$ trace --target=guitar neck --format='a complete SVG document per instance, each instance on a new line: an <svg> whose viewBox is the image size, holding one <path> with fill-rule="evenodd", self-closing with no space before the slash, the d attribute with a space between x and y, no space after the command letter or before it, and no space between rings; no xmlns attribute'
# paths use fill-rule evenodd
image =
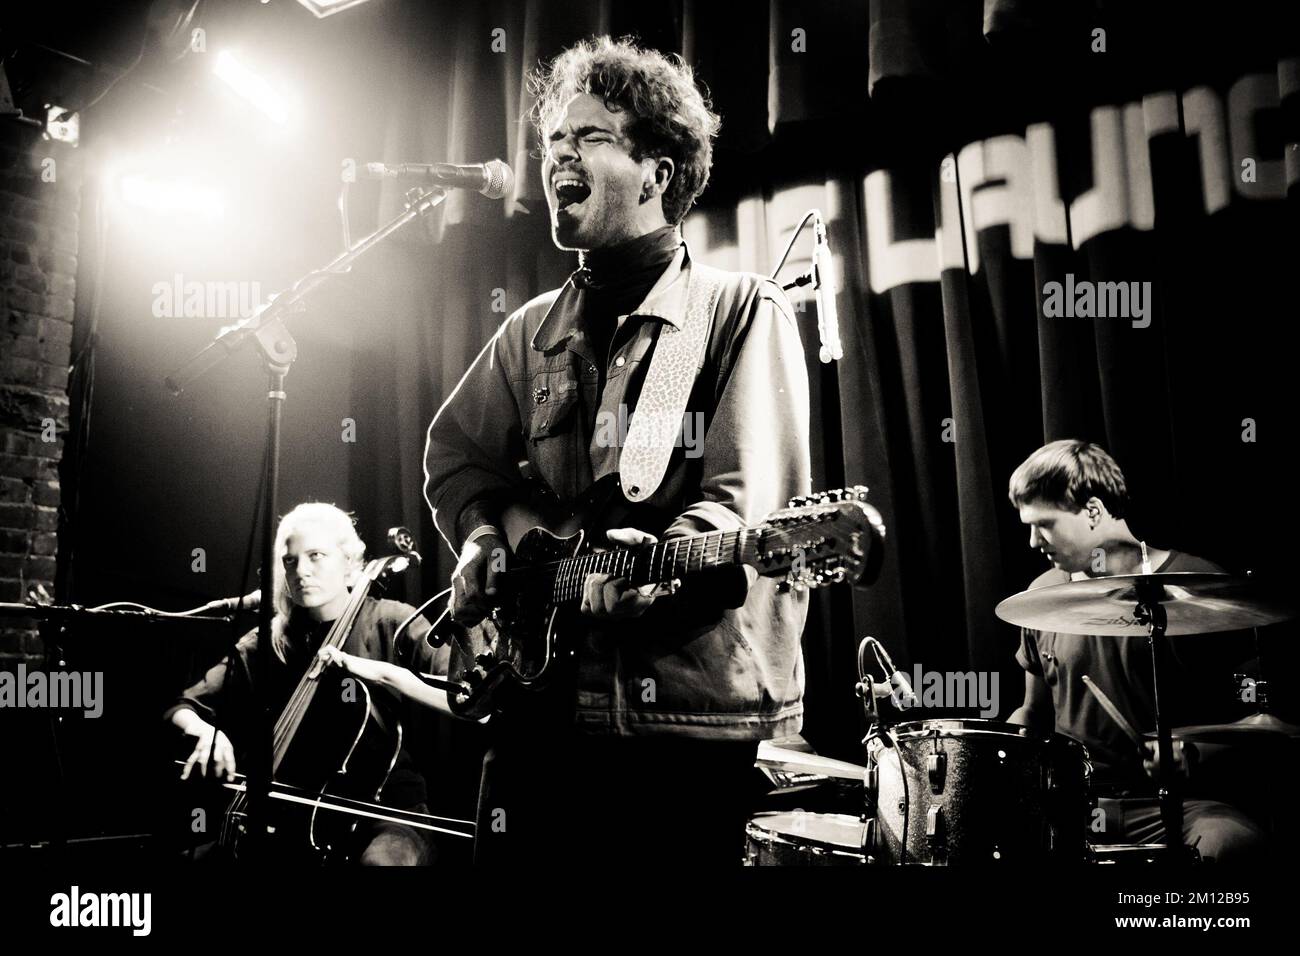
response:
<svg viewBox="0 0 1300 956"><path fill-rule="evenodd" d="M561 561L556 569L551 599L557 604L580 600L586 576L592 573L612 574L626 579L634 586L664 583L712 568L749 564L753 554L753 541L762 529L746 528L728 531L719 531L671 539L652 545L590 553Z"/></svg>

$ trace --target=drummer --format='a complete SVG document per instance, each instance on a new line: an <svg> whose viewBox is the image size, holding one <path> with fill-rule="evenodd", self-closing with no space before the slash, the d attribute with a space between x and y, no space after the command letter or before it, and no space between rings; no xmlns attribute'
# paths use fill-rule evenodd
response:
<svg viewBox="0 0 1300 956"><path fill-rule="evenodd" d="M1166 843L1153 783L1155 764L1154 743L1148 743L1146 759L1080 680L1085 674L1104 691L1140 733L1155 730L1150 649L1144 639L1064 634L1022 628L1016 659L1025 672L1025 702L1008 717L1010 722L1069 735L1086 745L1094 767L1093 782L1104 819L1095 815L1090 840L1094 843ZM1221 572L1216 564L1184 552L1146 547L1131 531L1125 518L1129 505L1125 479L1115 460L1097 444L1063 439L1039 448L1013 472L1008 495L1030 531L1029 546L1040 551L1053 565L1030 584L1032 589L1095 576L1142 573L1144 554L1153 572ZM1203 860L1243 861L1263 851L1265 831L1241 809L1218 800L1195 798L1198 777L1195 746L1175 747L1179 772L1188 776L1184 806L1184 841L1198 849ZM1203 723L1222 715L1205 713L1217 695L1208 689L1227 682L1235 658L1222 641L1205 641L1170 640L1171 675L1161 675L1161 707L1174 723ZM1208 680L1206 666L1212 662L1226 672Z"/></svg>

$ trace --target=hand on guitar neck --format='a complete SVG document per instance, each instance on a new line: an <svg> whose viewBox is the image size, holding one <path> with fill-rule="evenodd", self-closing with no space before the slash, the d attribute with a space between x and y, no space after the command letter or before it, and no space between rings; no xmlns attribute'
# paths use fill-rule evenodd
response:
<svg viewBox="0 0 1300 956"><path fill-rule="evenodd" d="M457 716L476 720L495 711L517 691L539 691L553 682L554 675L572 666L587 629L570 617L573 611L591 618L631 618L644 615L659 595L698 586L694 598L677 592L677 609L693 620L717 619L729 608L743 607L751 583L761 577L777 580L766 597L860 579L878 574L885 528L877 510L866 503L866 488L856 487L796 498L758 523L667 538L663 541L630 526L636 515L609 514L616 486L601 479L576 507L550 509L510 506L500 514L501 525L478 525L470 534L453 577L450 625L445 639L450 646L449 701ZM608 550L594 551L590 545L603 538Z"/></svg>
<svg viewBox="0 0 1300 956"><path fill-rule="evenodd" d="M478 623L490 613L510 551L506 541L494 533L484 533L465 544L452 577L451 618L459 625L469 627ZM585 578L580 611L593 618L622 619L640 616L649 608L661 590L657 585L632 586L625 578L610 574L591 573ZM656 544L658 540L655 536L635 528L616 528L605 533L611 546L630 547Z"/></svg>
<svg viewBox="0 0 1300 956"><path fill-rule="evenodd" d="M591 573L586 576L580 610L584 614L595 618L622 619L640 616L651 606L660 590L658 584L650 584L637 587L630 584L627 578L605 573ZM656 544L658 540L655 536L634 528L621 528L607 531L607 537L611 544L626 547Z"/></svg>

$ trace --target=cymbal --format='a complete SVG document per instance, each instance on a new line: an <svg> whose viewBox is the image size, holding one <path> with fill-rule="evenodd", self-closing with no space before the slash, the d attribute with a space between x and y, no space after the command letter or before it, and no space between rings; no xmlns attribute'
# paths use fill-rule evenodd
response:
<svg viewBox="0 0 1300 956"><path fill-rule="evenodd" d="M810 753L805 753L774 746L763 740L758 746L757 766L765 766L791 773L817 774L823 776L862 781L866 772L866 767Z"/></svg>
<svg viewBox="0 0 1300 956"><path fill-rule="evenodd" d="M1170 735L1174 739L1208 743L1231 744L1266 743L1277 742L1277 738L1300 737L1300 726L1287 723L1269 713L1254 714L1239 721L1221 724L1192 725L1173 728ZM1154 734L1145 735L1154 739Z"/></svg>
<svg viewBox="0 0 1300 956"><path fill-rule="evenodd" d="M1197 572L1168 572L1145 575L1118 575L1089 578L1028 590L1004 599L994 610L998 617L1014 625L1057 633L1114 636L1146 635L1147 627L1135 619L1139 582L1148 582L1157 592L1168 617L1167 635L1209 633L1248 629L1290 619L1296 615L1294 602L1247 578L1221 573Z"/></svg>

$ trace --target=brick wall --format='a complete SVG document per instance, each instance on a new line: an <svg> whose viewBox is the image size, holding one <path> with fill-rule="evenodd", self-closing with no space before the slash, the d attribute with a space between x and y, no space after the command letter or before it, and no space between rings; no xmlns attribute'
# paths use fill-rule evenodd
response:
<svg viewBox="0 0 1300 956"><path fill-rule="evenodd" d="M69 421L68 378L76 285L81 164L77 150L41 138L39 131L0 121L0 602L22 601L29 587L38 582L54 595L60 489L58 471ZM0 665L38 657L42 650L32 621L0 617Z"/></svg>

